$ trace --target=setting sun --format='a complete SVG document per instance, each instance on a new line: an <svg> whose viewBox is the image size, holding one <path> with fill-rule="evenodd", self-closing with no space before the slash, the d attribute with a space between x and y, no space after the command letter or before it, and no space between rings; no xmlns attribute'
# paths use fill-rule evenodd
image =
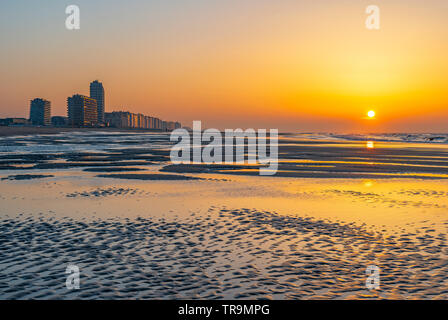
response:
<svg viewBox="0 0 448 320"><path fill-rule="evenodd" d="M374 118L376 114L375 111L371 110L367 112L367 114L369 118Z"/></svg>

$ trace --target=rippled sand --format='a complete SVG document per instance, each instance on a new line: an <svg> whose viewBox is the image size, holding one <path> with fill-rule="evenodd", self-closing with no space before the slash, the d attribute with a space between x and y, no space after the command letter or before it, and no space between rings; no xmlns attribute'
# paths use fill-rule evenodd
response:
<svg viewBox="0 0 448 320"><path fill-rule="evenodd" d="M298 158L291 162L311 174L317 161L327 163L318 170L326 178L262 177L245 174L245 168L194 167L164 170L169 164L162 146L166 144L166 137L156 134L153 141L142 147L140 135L101 135L103 147L83 143L94 140L91 135L9 139L3 140L0 161L0 299L109 299L113 298L308 299L416 299L446 299L448 285L447 233L448 179L428 178L427 174L444 175L444 169L437 171L434 166L443 166L446 149L437 146L437 157L430 158L434 147L411 146L407 153L389 145L361 161L362 178L335 179L332 172L346 175L352 169L349 158L365 153L364 146L340 144L332 155L325 155L328 147L308 142L307 153L296 148L284 155L283 161L290 164L293 157L308 156L307 167ZM371 291L366 288L366 267L373 264L380 268L380 289ZM80 268L80 290L66 289L66 268L71 263ZM402 161L407 157L413 158L398 168L368 163ZM367 171L395 177L379 179L364 175ZM418 165L413 173L411 161ZM425 175L416 179L415 173Z"/></svg>
<svg viewBox="0 0 448 320"><path fill-rule="evenodd" d="M430 229L423 229L421 234L406 234L386 237L355 226L287 216L247 209L231 210L213 208L207 215L200 216L192 215L183 219L166 220L161 218L103 219L86 222L75 219L51 219L39 217L24 217L20 220L3 219L0 229L2 270L0 290L4 299L105 298L198 298L225 299L252 298L262 299L321 298L335 299L358 298L442 298L448 291L445 281L448 270L447 249L445 236ZM72 294L67 291L61 278L66 266L75 263L82 271L82 289ZM370 264L378 265L383 273L380 290L370 291L364 288L366 267Z"/></svg>

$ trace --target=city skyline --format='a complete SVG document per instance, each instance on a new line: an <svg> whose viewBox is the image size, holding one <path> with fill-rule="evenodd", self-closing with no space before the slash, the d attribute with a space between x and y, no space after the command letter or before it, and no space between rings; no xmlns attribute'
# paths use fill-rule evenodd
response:
<svg viewBox="0 0 448 320"><path fill-rule="evenodd" d="M51 111L51 101L43 98L35 98L30 101L28 108L29 117L19 117L9 116L4 118L0 118L5 123L9 121L19 121L18 124L22 125L45 126L54 126L53 117L58 126L63 126L62 121L66 120L65 125L77 127L86 127L101 126L121 128L134 128L164 130L173 130L181 127L181 123L177 121L169 121L146 115L129 111L124 111L122 107L117 107L110 112L106 112L105 99L106 101L105 91L102 82L95 80L90 83L90 96L76 93L66 99L66 113L63 115L53 115ZM86 106L89 111L88 120L82 118L81 109L74 111L82 106ZM128 118L126 124L121 120L114 119L118 116L119 118L124 116ZM95 115L92 114L94 107ZM72 119L76 116L76 120Z"/></svg>
<svg viewBox="0 0 448 320"><path fill-rule="evenodd" d="M95 128L107 127L125 129L146 129L166 131L170 131L181 128L182 124L178 121L163 120L156 117L147 115L140 113L135 113L125 110L106 112L105 105L105 91L102 82L95 80L90 83L90 96L76 93L66 99L66 116L51 115L51 101L41 98L35 98L31 100L29 104L29 117L14 117L0 118L0 126L24 126L79 127L97 127Z"/></svg>
<svg viewBox="0 0 448 320"><path fill-rule="evenodd" d="M381 29L369 31L365 26L367 4L353 1L332 2L327 0L307 2L278 1L214 2L192 1L187 4L130 0L125 8L120 1L77 1L81 11L81 29L69 32L64 26L66 3L43 2L33 3L19 0L3 6L0 39L7 49L0 53L2 70L0 78L4 84L0 90L0 116L26 116L26 103L33 97L42 96L51 101L54 114L64 114L65 98L75 92L84 92L84 79L100 78L108 85L109 93L107 103L111 111L116 111L113 106L128 105L131 112L156 115L161 118L174 118L184 123L201 120L209 127L223 128L230 127L278 128L283 131L443 132L448 122L448 83L446 79L448 64L445 58L448 23L444 15L446 3L440 0L432 0L423 5L415 0L376 1L381 10ZM376 121L365 121L364 116L369 109L377 112Z"/></svg>

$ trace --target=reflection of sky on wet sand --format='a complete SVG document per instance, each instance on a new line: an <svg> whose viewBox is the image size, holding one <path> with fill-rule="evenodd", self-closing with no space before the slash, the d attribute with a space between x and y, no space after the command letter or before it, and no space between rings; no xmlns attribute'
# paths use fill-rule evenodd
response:
<svg viewBox="0 0 448 320"><path fill-rule="evenodd" d="M281 214L306 216L347 222L364 223L374 226L403 227L429 220L433 223L444 221L448 203L448 181L440 180L376 179L310 179L258 177L211 174L201 174L196 176L211 180L195 181L143 181L100 178L95 177L95 173L72 171L52 173L56 177L30 181L1 181L0 192L2 199L2 214L13 215L18 212L52 212L57 216L110 216L131 217L151 215L168 215L172 212L179 216L186 215L195 210L205 211L211 206L225 206L229 208L253 208L259 210L274 211ZM135 192L123 194L119 188L136 190ZM110 193L99 194L101 190L109 189ZM69 196L84 193L84 196Z"/></svg>
<svg viewBox="0 0 448 320"><path fill-rule="evenodd" d="M96 177L99 173L82 170L105 168L93 165L107 161L116 168L139 169L144 171L126 171L125 174L157 173L169 163L148 158L148 153L119 152L130 144L138 145L139 138L122 137L118 145L111 143L113 151L91 149L96 155L72 155L47 161L34 160L27 162L20 155L24 146L2 164L17 156L16 170L4 168L0 173L0 190L0 231L4 238L2 272L14 290L6 292L0 287L0 297L59 298L139 297L144 298L377 298L440 298L448 273L445 264L448 252L446 247L448 195L448 179L428 179L446 176L446 147L408 143L399 148L388 146L387 142L375 142L374 148L366 152L366 142L345 142L335 148L304 143L306 149L286 149L280 162L291 166L289 171L295 174L301 168L311 174L320 173L327 178L263 177L242 174L259 169L240 169L206 173L176 173L203 179L191 181L148 181ZM56 277L59 267L74 260L81 264L86 273L88 290L69 295L60 289ZM381 291L372 292L365 289L365 267L372 263L380 266L384 273ZM353 167L363 171L361 178L340 179L330 178L334 168L354 173ZM23 277L31 277L37 267L42 285L24 286ZM14 180L14 175L52 175L28 180ZM52 164L67 164L67 167L51 168ZM35 153L38 149L34 142L30 152ZM381 176L386 171L395 178ZM52 137L43 137L49 145ZM63 137L64 144L70 142L70 138ZM33 167L37 161L41 168ZM309 158L296 158L305 155Z"/></svg>
<svg viewBox="0 0 448 320"><path fill-rule="evenodd" d="M1 217L10 227L1 226L3 235L18 233L4 244L3 273L7 274L11 287L17 286L16 296L34 298L204 298L266 298L270 299L323 298L421 298L438 297L447 272L439 267L446 259L446 245L440 236L447 233L446 211L448 204L448 181L389 180L268 178L203 174L199 176L211 180L170 182L122 180L95 178L94 174L69 171L41 180L1 182ZM77 293L64 291L58 284L58 269L69 262L77 262L83 271L85 289ZM365 266L373 263L380 266L384 273L381 290L371 291L365 289ZM29 276L41 265L47 266L37 273L43 288L34 283L30 288L21 286L21 276ZM33 256L33 262L17 265L12 263L18 253L26 261ZM174 290L169 285L174 278L178 281ZM127 285L137 289L130 291L124 290ZM426 278L426 272L438 275ZM9 243L16 238L18 243ZM47 253L39 252L43 247Z"/></svg>

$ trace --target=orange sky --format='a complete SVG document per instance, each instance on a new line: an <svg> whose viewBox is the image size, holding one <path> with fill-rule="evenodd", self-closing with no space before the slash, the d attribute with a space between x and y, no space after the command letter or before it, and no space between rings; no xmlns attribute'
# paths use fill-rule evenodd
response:
<svg viewBox="0 0 448 320"><path fill-rule="evenodd" d="M370 2L354 0L330 1L326 0L306 1L182 1L162 2L128 1L127 6L116 0L78 1L81 11L81 31L69 31L64 28L66 4L45 0L33 2L20 0L1 6L0 39L2 43L1 59L0 116L28 116L28 101L36 96L52 100L53 114L65 115L66 98L75 93L88 94L89 81L100 79L106 88L106 111L123 109L161 117L167 120L178 120L189 126L193 120L202 120L207 127L227 128L238 127L263 127L297 131L448 131L448 60L448 19L445 13L448 6L442 1L390 0L376 2L381 10L381 30L366 30L364 23L366 18L365 9ZM362 119L370 108L377 111L377 119L372 121Z"/></svg>

